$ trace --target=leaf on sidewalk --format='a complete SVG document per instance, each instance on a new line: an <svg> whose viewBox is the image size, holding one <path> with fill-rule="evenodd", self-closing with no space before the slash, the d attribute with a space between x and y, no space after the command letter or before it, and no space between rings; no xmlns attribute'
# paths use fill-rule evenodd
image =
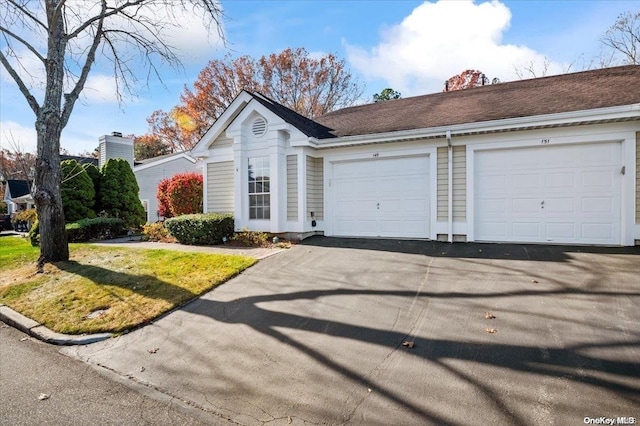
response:
<svg viewBox="0 0 640 426"><path fill-rule="evenodd" d="M494 319L496 318L495 315L491 314L493 313L489 311L485 313L485 319Z"/></svg>
<svg viewBox="0 0 640 426"><path fill-rule="evenodd" d="M153 354L157 353L159 349L158 347L155 347L151 349L148 349L148 353Z"/></svg>
<svg viewBox="0 0 640 426"><path fill-rule="evenodd" d="M410 349L412 349L414 346L414 342L412 341L404 341L403 340L402 345Z"/></svg>
<svg viewBox="0 0 640 426"><path fill-rule="evenodd" d="M531 282L534 283L538 283L538 281L534 279L532 279Z"/></svg>
<svg viewBox="0 0 640 426"><path fill-rule="evenodd" d="M49 394L41 393L38 397L39 400L46 400L50 398L50 395Z"/></svg>
<svg viewBox="0 0 640 426"><path fill-rule="evenodd" d="M494 334L497 333L497 329L493 328L487 328L483 329L483 331L490 334Z"/></svg>

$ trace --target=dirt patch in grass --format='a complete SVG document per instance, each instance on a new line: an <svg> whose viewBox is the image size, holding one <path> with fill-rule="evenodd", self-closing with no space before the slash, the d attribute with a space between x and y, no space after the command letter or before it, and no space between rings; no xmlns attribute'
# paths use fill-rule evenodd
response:
<svg viewBox="0 0 640 426"><path fill-rule="evenodd" d="M15 268L5 269L0 280L0 302L58 332L72 334L103 332L121 332L149 322L160 315L194 298L231 278L255 263L255 259L242 256L171 251L100 247L74 243L71 247L71 257L69 261L46 265L43 274L35 274L35 264L16 264Z"/></svg>

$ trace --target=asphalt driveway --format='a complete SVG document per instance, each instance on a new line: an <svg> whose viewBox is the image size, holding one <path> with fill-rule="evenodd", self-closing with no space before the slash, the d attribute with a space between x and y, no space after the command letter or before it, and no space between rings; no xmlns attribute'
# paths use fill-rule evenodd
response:
<svg viewBox="0 0 640 426"><path fill-rule="evenodd" d="M640 417L640 248L593 249L582 247L462 244L453 245L431 242L358 240L316 237L259 263L231 281L150 325L114 339L86 346L63 348L64 352L84 360L109 373L129 378L133 386L179 398L206 416L214 424L364 424L368 425L459 424L546 424L583 425L590 418Z"/></svg>

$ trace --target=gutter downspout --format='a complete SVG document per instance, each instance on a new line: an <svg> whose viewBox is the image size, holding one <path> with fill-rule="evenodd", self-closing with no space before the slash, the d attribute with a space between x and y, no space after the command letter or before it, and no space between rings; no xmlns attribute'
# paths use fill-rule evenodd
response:
<svg viewBox="0 0 640 426"><path fill-rule="evenodd" d="M447 129L446 133L446 137L448 146L448 242L451 243L453 242L453 184L452 180L453 170L453 155L451 139L451 131Z"/></svg>

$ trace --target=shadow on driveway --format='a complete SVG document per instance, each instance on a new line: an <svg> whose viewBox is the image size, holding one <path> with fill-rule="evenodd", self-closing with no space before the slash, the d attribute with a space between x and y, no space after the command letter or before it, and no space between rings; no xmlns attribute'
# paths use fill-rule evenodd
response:
<svg viewBox="0 0 640 426"><path fill-rule="evenodd" d="M529 244L487 243L447 243L434 241L418 240L379 239L357 238L341 238L316 236L304 240L300 244L311 246L394 252L408 254L418 254L433 257L448 257L478 259L545 261L562 262L566 261L571 253L613 254L628 255L640 255L640 246L628 247L607 247Z"/></svg>

